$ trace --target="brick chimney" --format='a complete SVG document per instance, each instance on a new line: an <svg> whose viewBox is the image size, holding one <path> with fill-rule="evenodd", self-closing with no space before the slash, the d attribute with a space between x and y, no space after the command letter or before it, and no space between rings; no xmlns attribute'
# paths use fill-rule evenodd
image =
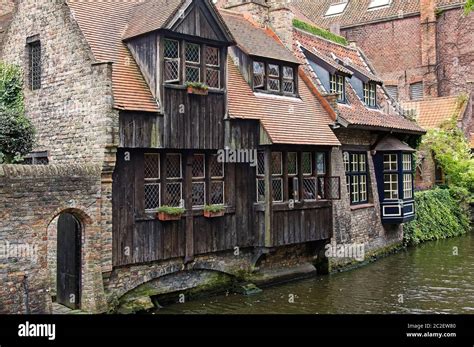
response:
<svg viewBox="0 0 474 347"><path fill-rule="evenodd" d="M424 97L438 97L438 82L436 70L437 60L437 50L436 46L437 42L437 18L436 14L437 2L436 0L420 0L420 13L421 35L421 43L422 65L425 69L423 80L424 90Z"/></svg>
<svg viewBox="0 0 474 347"><path fill-rule="evenodd" d="M289 6L289 0L267 0L267 4L270 6L269 13L269 25L273 30L279 37L282 42L291 50L293 50L293 20L295 16Z"/></svg>
<svg viewBox="0 0 474 347"><path fill-rule="evenodd" d="M254 21L259 24L263 27L267 26L269 17L269 6L266 4L267 0L225 0L223 1L219 1L217 5L225 9L240 13L246 13L252 16Z"/></svg>

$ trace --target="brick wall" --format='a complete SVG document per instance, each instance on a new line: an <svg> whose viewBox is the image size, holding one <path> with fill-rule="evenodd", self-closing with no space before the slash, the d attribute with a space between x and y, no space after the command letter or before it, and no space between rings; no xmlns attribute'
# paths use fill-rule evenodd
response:
<svg viewBox="0 0 474 347"><path fill-rule="evenodd" d="M422 81L424 72L421 61L421 47L420 24L419 17L408 17L387 22L371 24L342 30L341 34L346 37L349 41L354 42L362 49L386 85L399 85L399 96L400 100L409 100L409 84Z"/></svg>
<svg viewBox="0 0 474 347"><path fill-rule="evenodd" d="M0 59L21 66L25 71L25 80L27 80L28 57L26 45L27 38L38 35L41 42L42 54L42 86L40 90L32 91L25 85L25 104L26 114L32 121L37 130L37 145L35 150L48 151L51 164L79 163L104 163L107 145L114 144L114 132L118 126L118 117L112 109L111 65L107 64L97 64L69 10L62 0L22 0L18 5L16 14L6 33L0 55Z"/></svg>
<svg viewBox="0 0 474 347"><path fill-rule="evenodd" d="M47 266L55 261L55 250L52 246L56 235L54 220L61 212L67 212L76 216L82 226L82 310L97 312L105 309L105 298L103 287L101 265L101 167L97 165L60 165L40 166L0 165L0 172L0 242L0 313L25 313L27 308L24 283L25 276L27 276L28 293L29 297L28 305L31 313L48 313L51 309L51 278L56 270ZM28 252L19 253L14 251L20 247Z"/></svg>

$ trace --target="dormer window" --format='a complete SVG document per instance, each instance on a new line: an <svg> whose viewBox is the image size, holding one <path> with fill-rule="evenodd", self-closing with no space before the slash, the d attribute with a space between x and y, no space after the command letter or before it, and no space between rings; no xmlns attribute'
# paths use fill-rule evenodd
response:
<svg viewBox="0 0 474 347"><path fill-rule="evenodd" d="M164 51L163 53L164 59L163 80L165 84L184 84L188 82L199 82L205 84L212 89L218 89L222 88L222 78L221 49L218 47L210 46L203 44L172 39L164 39ZM181 54L184 54L184 59L181 59ZM183 46L184 52L181 51Z"/></svg>
<svg viewBox="0 0 474 347"><path fill-rule="evenodd" d="M337 74L332 74L330 77L330 92L338 95L337 100L337 101L341 103L345 103L346 99L345 94L345 77Z"/></svg>
<svg viewBox="0 0 474 347"><path fill-rule="evenodd" d="M333 16L342 14L346 8L348 3L348 0L333 4L331 4L325 14L325 16Z"/></svg>
<svg viewBox="0 0 474 347"><path fill-rule="evenodd" d="M259 61L253 61L253 89L257 91L264 91L276 94L283 94L296 95L296 89L295 72L294 67L282 65L275 63L267 63Z"/></svg>
<svg viewBox="0 0 474 347"><path fill-rule="evenodd" d="M370 83L364 83L364 102L368 107L375 108L376 106L376 84L372 82L368 82Z"/></svg>

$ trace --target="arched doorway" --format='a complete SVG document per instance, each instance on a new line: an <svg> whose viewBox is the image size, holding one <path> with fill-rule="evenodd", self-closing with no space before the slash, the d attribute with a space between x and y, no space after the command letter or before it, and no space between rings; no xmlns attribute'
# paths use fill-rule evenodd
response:
<svg viewBox="0 0 474 347"><path fill-rule="evenodd" d="M57 226L57 271L56 284L57 288L56 299L57 303L74 310L80 308L80 294L81 272L81 225L78 219L73 215L69 213L63 213L59 215Z"/></svg>

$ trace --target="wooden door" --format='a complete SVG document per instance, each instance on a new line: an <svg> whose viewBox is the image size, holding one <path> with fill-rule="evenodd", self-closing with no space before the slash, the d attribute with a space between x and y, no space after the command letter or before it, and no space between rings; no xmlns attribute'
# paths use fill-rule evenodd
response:
<svg viewBox="0 0 474 347"><path fill-rule="evenodd" d="M78 309L80 304L80 283L81 261L81 234L80 225L77 219L72 214L62 214L59 218L57 232L57 303L73 309Z"/></svg>

